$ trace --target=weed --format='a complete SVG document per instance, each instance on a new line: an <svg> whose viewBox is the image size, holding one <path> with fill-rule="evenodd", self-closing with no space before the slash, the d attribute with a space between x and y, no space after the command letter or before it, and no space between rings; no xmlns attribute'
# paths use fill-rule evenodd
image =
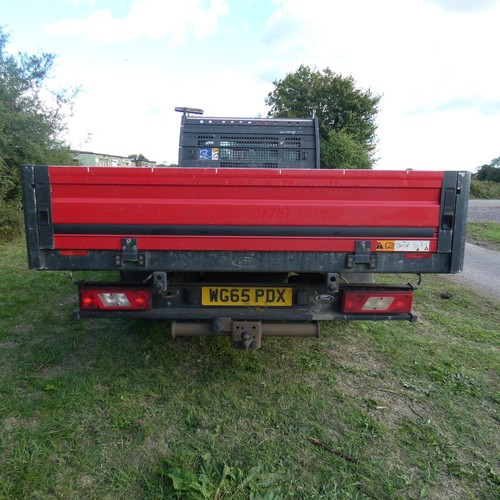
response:
<svg viewBox="0 0 500 500"><path fill-rule="evenodd" d="M274 498L272 494L267 494L277 482L275 475L266 472L257 466L253 467L247 472L237 467L230 467L225 462L218 463L208 452L199 457L190 453L185 453L163 462L158 469L156 481L147 481L149 495L154 496L161 492L162 496L170 498L212 499L223 498Z"/></svg>

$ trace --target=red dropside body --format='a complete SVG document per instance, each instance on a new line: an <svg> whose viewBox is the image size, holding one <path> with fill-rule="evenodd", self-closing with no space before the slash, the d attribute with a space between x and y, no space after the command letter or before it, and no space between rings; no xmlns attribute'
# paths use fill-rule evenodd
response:
<svg viewBox="0 0 500 500"><path fill-rule="evenodd" d="M49 166L54 250L118 250L124 235L136 239L141 250L288 251L322 252L327 251L353 251L356 239L370 240L370 251L376 251L382 237L377 235L377 227L383 233L392 227L394 238L419 240L420 236L412 237L411 230L427 229L428 252L435 252L440 221L443 172L430 171L298 170L164 168L71 167ZM398 228L404 228L406 235L398 236ZM348 228L352 228L354 236L348 236Z"/></svg>

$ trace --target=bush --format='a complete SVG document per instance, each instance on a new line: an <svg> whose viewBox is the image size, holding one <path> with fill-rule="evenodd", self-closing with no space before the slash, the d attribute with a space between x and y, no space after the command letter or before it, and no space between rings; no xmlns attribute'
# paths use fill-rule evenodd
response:
<svg viewBox="0 0 500 500"><path fill-rule="evenodd" d="M363 144L355 140L347 133L343 131L335 131L333 130L329 132L327 140L321 140L321 168L352 169L368 169L372 168L372 161L368 148Z"/></svg>
<svg viewBox="0 0 500 500"><path fill-rule="evenodd" d="M488 199L500 199L500 183L497 182L487 181L472 180L471 185L471 197L475 198Z"/></svg>
<svg viewBox="0 0 500 500"><path fill-rule="evenodd" d="M0 240L11 240L18 236L22 233L24 225L21 204L19 201L5 201L0 198Z"/></svg>

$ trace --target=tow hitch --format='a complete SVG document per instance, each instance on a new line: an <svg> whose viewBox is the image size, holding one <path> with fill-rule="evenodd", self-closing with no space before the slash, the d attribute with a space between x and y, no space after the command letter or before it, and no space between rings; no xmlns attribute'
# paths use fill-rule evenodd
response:
<svg viewBox="0 0 500 500"><path fill-rule="evenodd" d="M173 321L171 329L172 338L183 337L206 336L230 336L233 348L244 350L254 350L261 347L261 340L263 336L319 337L320 331L319 322L297 323L264 323L261 321L234 321L230 318L218 318L210 322L195 322Z"/></svg>
<svg viewBox="0 0 500 500"><path fill-rule="evenodd" d="M232 344L233 348L246 350L253 349L261 348L262 328L262 321L232 321Z"/></svg>

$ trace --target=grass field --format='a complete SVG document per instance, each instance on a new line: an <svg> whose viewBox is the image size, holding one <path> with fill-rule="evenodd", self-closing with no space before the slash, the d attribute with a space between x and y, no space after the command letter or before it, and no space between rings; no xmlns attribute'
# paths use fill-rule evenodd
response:
<svg viewBox="0 0 500 500"><path fill-rule="evenodd" d="M331 498L496 498L500 487L500 379L500 302L452 286L438 277L428 277L416 295L415 308L421 319L416 323L322 323L322 339L265 339L261 350L253 352L233 351L226 338L170 339L168 323L158 321L70 320L76 304L76 291L69 273L28 271L23 242L1 244L0 301L0 498L9 498Z"/></svg>
<svg viewBox="0 0 500 500"><path fill-rule="evenodd" d="M493 222L467 222L467 239L472 243L500 251L500 224Z"/></svg>

